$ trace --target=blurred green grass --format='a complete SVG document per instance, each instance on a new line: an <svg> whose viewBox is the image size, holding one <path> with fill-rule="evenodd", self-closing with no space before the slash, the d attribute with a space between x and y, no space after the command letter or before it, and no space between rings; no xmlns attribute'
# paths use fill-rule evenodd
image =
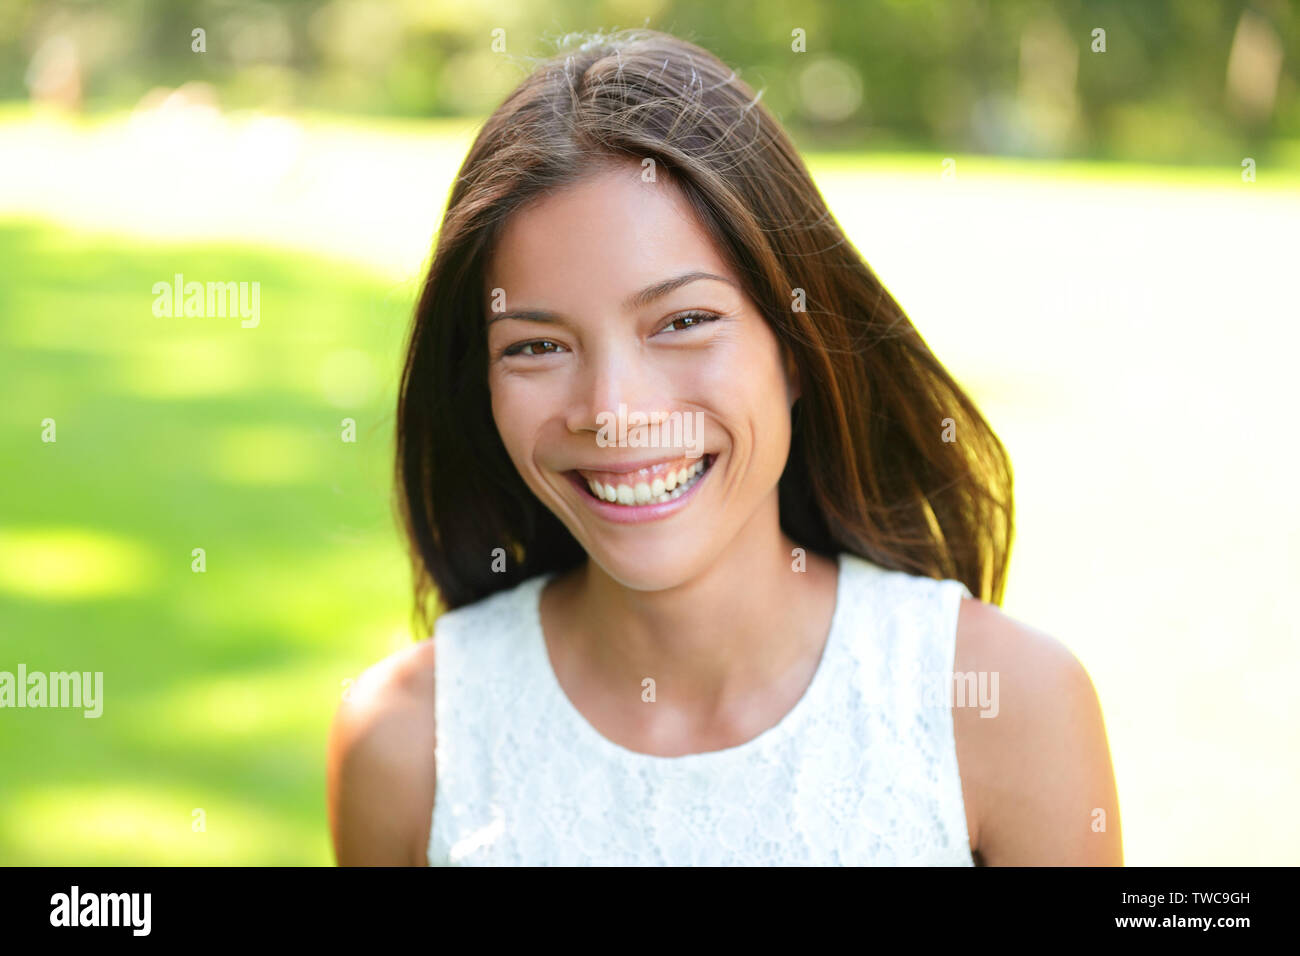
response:
<svg viewBox="0 0 1300 956"><path fill-rule="evenodd" d="M323 735L348 677L410 636L406 630L407 574L388 501L393 398L410 293L346 265L292 254L224 245L159 245L78 235L29 223L0 224L0 338L8 399L0 410L5 499L0 530L0 605L5 669L103 671L105 705L98 720L74 710L6 711L0 745L0 864L315 863L330 862L323 796ZM150 288L178 271L193 279L259 281L262 323L245 330L236 318L155 318ZM40 422L55 419L58 441L43 445ZM205 548L207 573L191 571L191 550ZM356 443L340 440L344 417L356 419ZM195 807L206 813L203 832L191 829Z"/></svg>
<svg viewBox="0 0 1300 956"><path fill-rule="evenodd" d="M0 462L0 669L104 671L105 715L89 721L77 711L8 711L0 715L0 864L330 863L324 801L324 737L346 679L410 640L405 552L391 512L392 413L404 334L438 211L473 124L370 124L339 117L304 121L301 142L263 170L265 139L190 166L193 130L133 134L120 119L83 127L37 122L20 113L0 133L22 167L21 188L0 184L0 331ZM1300 578L1300 503L1290 491L1299 457L1285 427L1300 332L1289 276L1300 179L1271 167L1247 185L1234 165L1190 170L1113 164L1053 164L959 156L955 181L941 180L941 156L809 155L809 163L837 218L1007 444L1016 469L1018 525L1006 610L1069 645L1091 672L1107 716L1129 864L1275 864L1295 861L1300 829L1290 809L1300 788L1300 766L1282 758L1300 748L1290 676L1300 664L1300 631L1288 600ZM154 318L152 286L180 271L188 280L260 282L261 324L245 330L236 318ZM138 239L172 229L239 238L218 243ZM225 121L210 128L204 150L243 141ZM42 419L57 420L58 443L40 442ZM342 418L357 420L357 444L340 441ZM207 549L207 573L189 570L194 547ZM158 151L169 142L187 143L184 157ZM204 809L206 830L191 830L194 809Z"/></svg>

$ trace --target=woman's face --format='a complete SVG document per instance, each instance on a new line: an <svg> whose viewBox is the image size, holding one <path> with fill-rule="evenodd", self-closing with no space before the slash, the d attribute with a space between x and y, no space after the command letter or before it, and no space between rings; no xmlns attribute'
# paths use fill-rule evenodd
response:
<svg viewBox="0 0 1300 956"><path fill-rule="evenodd" d="M493 414L505 447L524 481L612 578L635 590L660 590L687 582L713 564L756 521L778 526L776 487L790 451L790 406L797 394L775 337L675 187L661 174L656 182L643 182L641 166L633 163L602 170L517 212L506 225L487 273L489 377Z"/></svg>

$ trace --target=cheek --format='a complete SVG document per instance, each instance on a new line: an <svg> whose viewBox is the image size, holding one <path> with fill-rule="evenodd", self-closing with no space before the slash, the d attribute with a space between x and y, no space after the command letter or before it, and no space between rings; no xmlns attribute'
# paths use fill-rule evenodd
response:
<svg viewBox="0 0 1300 956"><path fill-rule="evenodd" d="M750 416L754 445L753 454L756 463L760 464L765 472L770 471L773 480L779 477L788 456L791 436L790 413L784 381L779 373L772 377L761 390L753 390L750 395Z"/></svg>
<svg viewBox="0 0 1300 956"><path fill-rule="evenodd" d="M736 442L754 445L747 453L763 471L775 469L778 477L788 454L790 438L790 393L781 353L775 337L764 324L761 332L737 342L738 347L730 351L726 361L715 367L715 375L709 385L710 393L720 399L716 407L722 416L724 426L733 431Z"/></svg>
<svg viewBox="0 0 1300 956"><path fill-rule="evenodd" d="M520 381L504 376L489 376L489 385L492 415L503 444L517 468L529 457L531 438L536 432L540 409L537 403L528 401L528 391Z"/></svg>
<svg viewBox="0 0 1300 956"><path fill-rule="evenodd" d="M761 410L764 418L788 418L791 384L786 373L783 355L776 337L767 326L762 325L762 335L756 335L749 341L742 357L744 372L738 380L743 382L751 404L757 411Z"/></svg>

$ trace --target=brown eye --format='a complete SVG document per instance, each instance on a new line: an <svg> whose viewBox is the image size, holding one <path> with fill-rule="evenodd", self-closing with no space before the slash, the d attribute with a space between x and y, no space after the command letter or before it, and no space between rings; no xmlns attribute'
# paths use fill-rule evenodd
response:
<svg viewBox="0 0 1300 956"><path fill-rule="evenodd" d="M715 320L718 316L709 313L699 312L691 312L676 317L661 331L682 331L699 326L709 321Z"/></svg>
<svg viewBox="0 0 1300 956"><path fill-rule="evenodd" d="M552 340L534 340L509 347L504 351L503 355L516 355L520 354L533 355L547 354L559 351L563 348Z"/></svg>

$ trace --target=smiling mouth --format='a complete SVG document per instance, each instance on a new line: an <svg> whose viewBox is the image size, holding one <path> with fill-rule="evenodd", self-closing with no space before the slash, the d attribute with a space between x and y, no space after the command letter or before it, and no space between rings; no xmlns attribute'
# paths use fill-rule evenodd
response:
<svg viewBox="0 0 1300 956"><path fill-rule="evenodd" d="M683 495L706 474L717 456L707 455L700 458L683 458L664 462L629 472L612 472L578 469L573 472L580 480L576 484L585 489L590 496L604 502L633 508L641 506L667 503Z"/></svg>

